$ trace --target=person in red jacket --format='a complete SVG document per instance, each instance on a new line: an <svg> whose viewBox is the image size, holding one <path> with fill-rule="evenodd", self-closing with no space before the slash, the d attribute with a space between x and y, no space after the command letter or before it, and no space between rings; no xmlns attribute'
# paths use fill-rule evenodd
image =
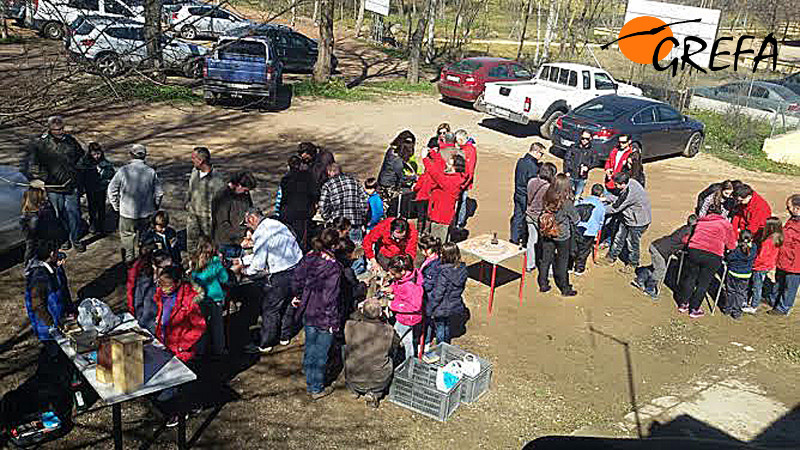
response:
<svg viewBox="0 0 800 450"><path fill-rule="evenodd" d="M386 270L391 259L395 256L405 254L416 259L418 233L415 227L404 218L387 218L380 222L365 236L362 246L370 267L374 270L379 267Z"/></svg>
<svg viewBox="0 0 800 450"><path fill-rule="evenodd" d="M181 270L173 265L164 269L160 274L157 280L158 285L154 298L157 307L155 335L166 347L180 359L185 362L195 358L196 345L205 332L206 323L199 304L203 296L200 287L196 288L189 282L184 280Z"/></svg>
<svg viewBox="0 0 800 450"><path fill-rule="evenodd" d="M631 141L630 135L623 134L618 137L618 145L614 147L610 153L608 158L605 163L605 185L607 190L611 192L616 192L616 187L613 178L614 175L624 170L626 166L626 163L632 152Z"/></svg>
<svg viewBox="0 0 800 450"><path fill-rule="evenodd" d="M758 248L758 252L754 262L750 288L749 302L742 310L744 313L755 314L762 301L764 294L769 294L768 303L773 306L775 298L775 288L771 289L770 292L764 292L764 281L768 279L768 273L776 268L778 252L783 243L784 238L782 224L781 220L777 217L769 217L761 231L755 238ZM770 282L769 285L775 285Z"/></svg>
<svg viewBox="0 0 800 450"><path fill-rule="evenodd" d="M733 227L737 234L740 231L746 229L750 231L755 235L763 228L767 220L772 214L771 208L767 202L747 184L741 184L735 188L733 196L737 203L736 211L732 219Z"/></svg>
<svg viewBox="0 0 800 450"><path fill-rule="evenodd" d="M465 160L465 178L462 187L462 191L460 199L458 203L458 213L457 226L462 228L466 226L467 214L466 204L468 196L468 191L473 188L474 181L477 163L477 151L474 140L468 136L467 130L457 130L455 134L456 141L462 153Z"/></svg>
<svg viewBox="0 0 800 450"><path fill-rule="evenodd" d="M800 194L794 194L787 199L786 207L791 217L785 222L783 231L784 241L779 251L776 266L776 274L777 296L774 308L768 314L783 316L788 315L794 303L800 284Z"/></svg>
<svg viewBox="0 0 800 450"><path fill-rule="evenodd" d="M735 249L737 242L737 237L730 223L722 214L720 205L712 205L709 209L709 214L699 219L689 241L684 273L677 294L678 310L683 313L688 312L691 318L698 318L704 315L701 306L714 275L721 267L725 251Z"/></svg>
<svg viewBox="0 0 800 450"><path fill-rule="evenodd" d="M415 202L417 214L417 223L418 231L425 233L428 231L428 214L431 192L436 184L427 169L418 179L413 188L415 194ZM445 171L444 161L438 149L430 148L428 154L423 160L423 165L426 167L432 166Z"/></svg>
<svg viewBox="0 0 800 450"><path fill-rule="evenodd" d="M430 196L428 215L430 222L430 234L443 242L447 241L449 228L454 219L459 201L465 181L465 160L460 154L453 155L450 164L446 165L436 153L426 165L426 173L430 174L433 184Z"/></svg>

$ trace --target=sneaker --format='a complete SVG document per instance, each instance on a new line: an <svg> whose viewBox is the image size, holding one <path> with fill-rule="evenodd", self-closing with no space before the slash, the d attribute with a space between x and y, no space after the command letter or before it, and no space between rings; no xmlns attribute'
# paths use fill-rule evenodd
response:
<svg viewBox="0 0 800 450"><path fill-rule="evenodd" d="M645 288L643 292L649 297L654 300L658 300L659 294L658 288Z"/></svg>
<svg viewBox="0 0 800 450"><path fill-rule="evenodd" d="M366 406L372 408L377 409L379 406L379 399L375 397L373 393L367 393L365 396L365 402Z"/></svg>
<svg viewBox="0 0 800 450"><path fill-rule="evenodd" d="M578 293L577 291L571 288L570 289L561 293L562 296L565 297L573 297L577 295Z"/></svg>
<svg viewBox="0 0 800 450"><path fill-rule="evenodd" d="M179 419L179 415L173 415L167 420L166 425L166 427L171 428L175 427L178 425ZM185 415L184 418L186 418Z"/></svg>
<svg viewBox="0 0 800 450"><path fill-rule="evenodd" d="M585 270L577 270L573 272L573 275L577 276L581 276L585 274Z"/></svg>
<svg viewBox="0 0 800 450"><path fill-rule="evenodd" d="M422 354L422 361L428 364L432 364L437 362L440 360L440 356L434 351L430 351Z"/></svg>
<svg viewBox="0 0 800 450"><path fill-rule="evenodd" d="M735 311L730 314L730 317L735 320L740 320L743 314L744 313L737 311Z"/></svg>
<svg viewBox="0 0 800 450"><path fill-rule="evenodd" d="M742 313L752 314L756 314L757 310L757 308L748 306L742 307Z"/></svg>
<svg viewBox="0 0 800 450"><path fill-rule="evenodd" d="M704 316L705 314L703 310L702 309L698 309L690 312L689 315L690 318L700 318Z"/></svg>
<svg viewBox="0 0 800 450"><path fill-rule="evenodd" d="M286 346L290 344L291 340L292 339L288 339L284 340L280 340L279 344L282 346Z"/></svg>
<svg viewBox="0 0 800 450"><path fill-rule="evenodd" d="M263 347L257 346L254 344L248 344L243 349L245 353L252 354L259 354L259 353L263 354L268 353L272 351L273 347Z"/></svg>
<svg viewBox="0 0 800 450"><path fill-rule="evenodd" d="M322 391L314 393L309 394L312 401L317 401L329 395L333 392L333 388L330 386L326 387L325 387Z"/></svg>
<svg viewBox="0 0 800 450"><path fill-rule="evenodd" d="M86 245L80 242L76 242L72 244L72 245L78 253L82 253L86 251Z"/></svg>
<svg viewBox="0 0 800 450"><path fill-rule="evenodd" d="M643 291L645 290L645 287L643 283L638 280L640 279L636 278L630 282L631 285L636 288Z"/></svg>
<svg viewBox="0 0 800 450"><path fill-rule="evenodd" d="M546 286L544 287L540 287L539 291L542 293L546 293L550 291L553 288L550 286Z"/></svg>
<svg viewBox="0 0 800 450"><path fill-rule="evenodd" d="M787 316L788 314L788 312L782 312L776 309L772 309L768 311L767 310L767 314L777 316Z"/></svg>
<svg viewBox="0 0 800 450"><path fill-rule="evenodd" d="M270 353L273 349L273 347L260 347L259 345L258 350L261 354L265 354Z"/></svg>
<svg viewBox="0 0 800 450"><path fill-rule="evenodd" d="M680 304L677 309L678 309L678 312L683 313L688 313L689 311L689 304L687 303L683 304Z"/></svg>
<svg viewBox="0 0 800 450"><path fill-rule="evenodd" d="M354 391L351 391L351 394L352 398L357 400L358 399L363 395L358 392Z"/></svg>

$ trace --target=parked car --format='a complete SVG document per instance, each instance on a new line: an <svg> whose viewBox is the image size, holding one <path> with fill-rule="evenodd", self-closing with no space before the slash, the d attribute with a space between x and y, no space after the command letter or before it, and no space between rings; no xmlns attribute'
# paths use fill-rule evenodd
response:
<svg viewBox="0 0 800 450"><path fill-rule="evenodd" d="M800 95L800 72L798 72L787 76L783 78L775 80L763 80L783 86L789 89L796 94Z"/></svg>
<svg viewBox="0 0 800 450"><path fill-rule="evenodd" d="M266 23L244 25L229 32L225 36L234 37L263 36L271 39L279 58L283 63L283 67L286 72L299 73L307 73L312 71L318 56L318 44L316 40L309 38L287 26ZM331 69L334 72L338 64L338 59L332 54Z"/></svg>
<svg viewBox="0 0 800 450"><path fill-rule="evenodd" d="M185 4L172 11L166 22L185 39L193 40L199 37L213 37L222 36L234 29L250 23L250 21L229 10L214 5L192 4Z"/></svg>
<svg viewBox="0 0 800 450"><path fill-rule="evenodd" d="M525 125L532 121L540 121L540 136L550 139L556 120L572 108L598 96L616 93L628 95L643 95L640 88L616 82L609 73L599 68L571 63L554 63L541 65L535 79L527 81L487 83L484 98L487 113L502 119Z"/></svg>
<svg viewBox="0 0 800 450"><path fill-rule="evenodd" d="M598 155L598 165L602 165L617 142L619 134L630 134L633 146L641 149L644 160L678 153L691 158L698 153L704 142L704 124L681 113L668 104L643 97L615 95L614 94L597 97L579 106L556 120L552 140L551 153L562 158L567 149L577 143L582 132L587 129L593 135L592 146Z"/></svg>
<svg viewBox="0 0 800 450"><path fill-rule="evenodd" d="M56 40L60 40L64 38L68 26L81 16L100 16L124 18L144 23L143 5L135 0L42 0L34 3L35 11L33 15L33 28L40 31L45 37Z"/></svg>
<svg viewBox="0 0 800 450"><path fill-rule="evenodd" d="M800 116L800 96L785 86L769 82L759 81L741 81L713 87L700 87L693 90L694 95L737 105L774 112L782 112Z"/></svg>
<svg viewBox="0 0 800 450"><path fill-rule="evenodd" d="M77 18L70 26L69 36L65 41L65 45L72 58L78 61L88 63L101 74L110 77L117 76L127 68L136 67L146 60L147 56L144 27L136 22L105 17L90 16ZM166 36L162 36L160 43L162 51L162 59L166 68L180 73L187 77L198 78L202 75L203 57L207 53L207 48Z"/></svg>
<svg viewBox="0 0 800 450"><path fill-rule="evenodd" d="M0 175L3 179L0 183L0 252L4 252L11 249L15 248L24 243L24 236L22 232L20 220L22 215L21 210L22 197L27 188L16 183L27 183L28 180L13 166L0 166Z"/></svg>
<svg viewBox="0 0 800 450"><path fill-rule="evenodd" d="M21 25L24 19L26 11L26 0L0 0L5 3L5 7L0 10L0 18L15 19L16 25Z"/></svg>
<svg viewBox="0 0 800 450"><path fill-rule="evenodd" d="M461 60L442 69L437 87L442 98L459 100L475 104L476 109L480 109L486 82L532 80L533 73L517 62L501 58L483 57L476 57Z"/></svg>
<svg viewBox="0 0 800 450"><path fill-rule="evenodd" d="M218 46L206 57L203 76L204 96L206 103L212 105L222 98L231 98L253 97L266 101L269 106L273 107L277 104L278 90L282 83L283 65L279 59L270 39L265 37L258 37L236 38L220 38Z"/></svg>

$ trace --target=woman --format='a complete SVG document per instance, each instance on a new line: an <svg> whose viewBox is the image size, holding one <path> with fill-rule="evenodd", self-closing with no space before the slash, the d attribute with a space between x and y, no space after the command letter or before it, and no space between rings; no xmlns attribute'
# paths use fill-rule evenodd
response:
<svg viewBox="0 0 800 450"><path fill-rule="evenodd" d="M732 181L728 180L720 183L718 189L717 189L704 197L697 210L698 217L703 217L707 215L710 207L715 204L721 208L722 214L724 217L730 220L732 211L734 186Z"/></svg>
<svg viewBox="0 0 800 450"><path fill-rule="evenodd" d="M336 258L334 252L340 242L337 231L329 228L324 230L319 236L312 239L312 251L305 255L294 272L292 286L296 296L291 304L297 308L295 315L297 319L304 319L305 345L303 365L306 377L307 391L312 400L317 400L330 394L333 390L324 386L329 351L335 334L341 329L340 298L342 267Z"/></svg>
<svg viewBox="0 0 800 450"><path fill-rule="evenodd" d="M449 237L448 232L456 213L456 207L462 192L462 187L466 177L465 173L466 165L464 157L455 153L449 162L442 161L438 152L434 152L432 158L426 161L426 173L430 175L431 183L428 211L427 215L430 221L430 234L443 242L447 242Z"/></svg>
<svg viewBox="0 0 800 450"><path fill-rule="evenodd" d="M57 248L67 238L66 233L57 217L55 210L48 200L44 189L30 188L23 194L22 203L22 215L20 223L25 239L25 264L33 259L39 246L48 245Z"/></svg>
<svg viewBox="0 0 800 450"><path fill-rule="evenodd" d="M304 168L303 160L298 156L294 155L288 159L288 173L281 179L279 187L281 195L278 212L280 220L290 228L295 234L301 249L306 250L311 219L315 213L315 204L318 198L316 194L317 190L312 173Z"/></svg>
<svg viewBox="0 0 800 450"><path fill-rule="evenodd" d="M81 159L78 164L81 189L86 193L90 220L90 229L93 233L104 234L106 217L106 194L108 186L115 173L114 165L106 159L102 147L96 142L91 142L88 146L88 151Z"/></svg>
<svg viewBox="0 0 800 450"><path fill-rule="evenodd" d="M572 229L580 220L579 215L573 204L571 182L565 174L558 174L553 183L548 187L543 200L544 210L539 218L539 238L542 242L541 266L539 267L538 282L541 292L547 292L551 290L549 279L550 269L552 265L555 282L563 297L573 297L578 294L569 283L568 268L569 257L571 248L570 241Z"/></svg>
<svg viewBox="0 0 800 450"><path fill-rule="evenodd" d="M387 150L378 177L378 182L381 195L387 205L388 212L386 216L401 216L400 211L407 211L412 197L403 195L408 192L416 179L416 174L407 173L406 167L414 153L416 139L411 131L405 130L394 139ZM397 203L403 203L400 207Z"/></svg>
<svg viewBox="0 0 800 450"><path fill-rule="evenodd" d="M441 142L446 134L451 132L451 128L449 123L441 123L437 128L437 134L429 139L427 147L430 149L438 149Z"/></svg>
<svg viewBox="0 0 800 450"><path fill-rule="evenodd" d="M537 177L532 179L528 182L526 196L527 194L526 222L528 230L527 253L527 265L526 270L532 272L534 268L540 265L541 250L538 235L538 221L544 207L543 202L544 196L550 185L554 181L557 171L556 167L553 163L547 162L542 165Z"/></svg>
<svg viewBox="0 0 800 450"><path fill-rule="evenodd" d="M682 313L689 313L690 318L698 318L703 316L702 303L714 276L721 266L725 250L735 249L737 242L736 235L731 224L722 214L722 210L719 205L715 204L709 207L707 215L699 219L689 240L684 275L681 281L677 297L678 303L678 311Z"/></svg>
<svg viewBox="0 0 800 450"><path fill-rule="evenodd" d="M627 172L630 176L630 178L634 179L642 185L642 187L645 187L646 181L643 165L642 157L642 153L640 149L634 147L625 163L625 167L623 170Z"/></svg>

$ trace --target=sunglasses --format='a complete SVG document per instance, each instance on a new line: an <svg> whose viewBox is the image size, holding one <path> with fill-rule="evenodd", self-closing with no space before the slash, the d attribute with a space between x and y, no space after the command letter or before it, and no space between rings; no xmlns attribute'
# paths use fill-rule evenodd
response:
<svg viewBox="0 0 800 450"><path fill-rule="evenodd" d="M621 140L618 142L622 145L626 145L630 142L626 140L625 141Z"/></svg>
<svg viewBox="0 0 800 450"><path fill-rule="evenodd" d="M591 137L589 136L581 136L581 138L579 139L584 140L591 140Z"/></svg>

